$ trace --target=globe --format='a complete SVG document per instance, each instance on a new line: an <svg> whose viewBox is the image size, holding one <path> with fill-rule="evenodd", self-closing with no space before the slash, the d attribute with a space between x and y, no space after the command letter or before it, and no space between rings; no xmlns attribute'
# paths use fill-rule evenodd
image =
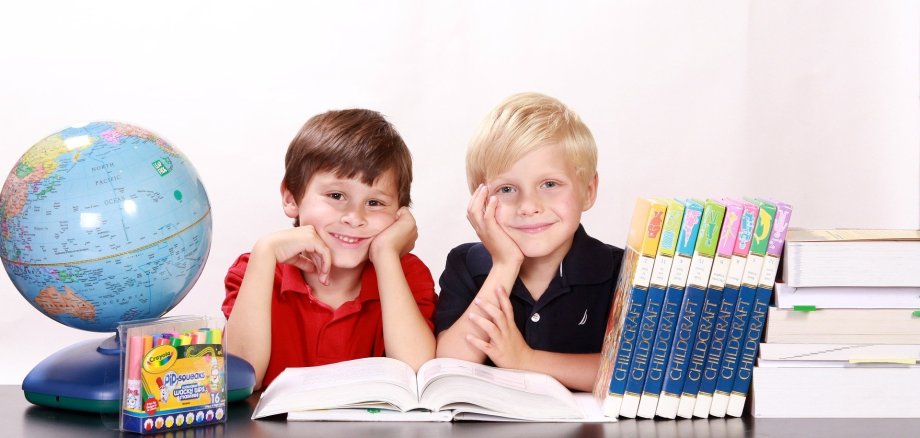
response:
<svg viewBox="0 0 920 438"><path fill-rule="evenodd" d="M210 248L212 223L210 205L204 186L191 163L180 151L150 131L129 124L113 122L95 122L62 130L43 139L26 151L10 171L0 195L0 257L7 273L21 295L44 315L67 326L95 332L113 332L119 322L162 316L181 301L201 274Z"/></svg>

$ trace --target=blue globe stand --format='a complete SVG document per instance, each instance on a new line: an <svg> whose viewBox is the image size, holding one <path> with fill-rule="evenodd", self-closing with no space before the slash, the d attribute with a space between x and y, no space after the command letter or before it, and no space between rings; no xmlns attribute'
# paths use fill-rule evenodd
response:
<svg viewBox="0 0 920 438"><path fill-rule="evenodd" d="M28 401L37 405L72 410L101 413L118 413L121 406L121 390L120 367L121 353L119 338L115 335L101 341L97 339L80 342L56 352L35 366L25 378L22 387ZM226 358L227 400L233 402L244 399L252 394L255 382L254 371L250 364L237 356L228 354Z"/></svg>

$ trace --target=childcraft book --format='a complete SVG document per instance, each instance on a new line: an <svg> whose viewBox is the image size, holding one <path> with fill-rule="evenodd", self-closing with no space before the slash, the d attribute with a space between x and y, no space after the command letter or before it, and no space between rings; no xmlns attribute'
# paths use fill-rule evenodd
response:
<svg viewBox="0 0 920 438"><path fill-rule="evenodd" d="M391 358L373 357L322 366L286 369L265 389L252 416L253 420L287 412L289 420L364 421L440 421L463 420L492 421L587 422L610 422L616 419L602 416L598 405L589 394L580 394L577 398L557 380L545 374L498 368L456 359L440 358L426 362L416 374L409 365Z"/></svg>

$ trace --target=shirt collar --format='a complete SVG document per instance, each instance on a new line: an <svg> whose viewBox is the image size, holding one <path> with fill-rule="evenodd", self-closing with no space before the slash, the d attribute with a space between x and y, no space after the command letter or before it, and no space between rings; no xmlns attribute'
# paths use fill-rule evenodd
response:
<svg viewBox="0 0 920 438"><path fill-rule="evenodd" d="M565 284L572 285L579 285L598 284L609 280L616 274L614 254L612 248L600 241L589 236L580 224L574 235L571 248L564 258L560 270ZM473 276L483 276L488 274L492 266L491 257L482 243L472 246L467 255L467 264Z"/></svg>
<svg viewBox="0 0 920 438"><path fill-rule="evenodd" d="M312 300L316 300L311 288L304 278L300 269L293 265L281 263L279 264L281 271L280 295L284 296L290 293L303 294L307 295ZM371 263L367 261L362 272L361 285L361 289L358 296L355 300L358 304L368 301L379 300L379 290L376 275L376 271Z"/></svg>

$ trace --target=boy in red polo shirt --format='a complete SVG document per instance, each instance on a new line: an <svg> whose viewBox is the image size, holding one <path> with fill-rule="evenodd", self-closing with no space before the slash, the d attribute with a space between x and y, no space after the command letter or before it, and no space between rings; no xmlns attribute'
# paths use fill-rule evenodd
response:
<svg viewBox="0 0 920 438"><path fill-rule="evenodd" d="M240 256L226 275L226 295L222 308L227 319L227 350L249 361L255 369L257 388L267 386L284 368L321 365L353 359L385 355L405 362L415 369L434 356L435 342L431 320L437 299L429 269L411 253L418 231L410 210L411 156L399 133L377 112L360 109L323 112L307 121L290 145L285 158L285 173L281 186L283 210L296 226L266 235L255 243L250 253Z"/></svg>

